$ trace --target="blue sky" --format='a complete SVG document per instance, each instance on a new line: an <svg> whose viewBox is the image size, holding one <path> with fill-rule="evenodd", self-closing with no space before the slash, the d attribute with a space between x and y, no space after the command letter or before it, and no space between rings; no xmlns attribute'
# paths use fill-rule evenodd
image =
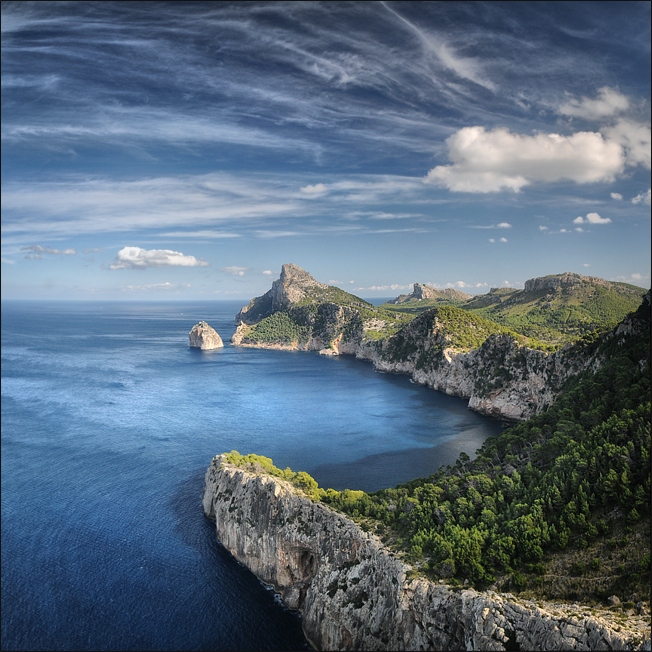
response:
<svg viewBox="0 0 652 652"><path fill-rule="evenodd" d="M2 298L67 299L248 299L267 290L285 262L298 264L319 279L365 297L396 296L417 281L481 294L496 286L521 287L527 278L569 271L650 287L650 4L646 2L488 2L56 3L2 2Z"/></svg>

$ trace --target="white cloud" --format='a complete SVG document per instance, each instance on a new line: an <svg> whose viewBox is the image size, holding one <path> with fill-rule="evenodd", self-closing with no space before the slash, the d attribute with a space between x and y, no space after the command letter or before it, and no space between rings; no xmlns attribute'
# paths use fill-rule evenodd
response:
<svg viewBox="0 0 652 652"><path fill-rule="evenodd" d="M391 285L374 285L367 287L358 287L354 289L357 291L382 291L391 290L395 291L399 290L412 289L413 285L389 284Z"/></svg>
<svg viewBox="0 0 652 652"><path fill-rule="evenodd" d="M506 238L502 237L501 237L499 241L502 243L505 243L509 241Z"/></svg>
<svg viewBox="0 0 652 652"><path fill-rule="evenodd" d="M575 230L577 232L584 232L584 229L581 227L576 227Z"/></svg>
<svg viewBox="0 0 652 652"><path fill-rule="evenodd" d="M634 204L638 204L642 203L651 206L651 189L649 188L646 192L638 194L636 197L632 198L631 202Z"/></svg>
<svg viewBox="0 0 652 652"><path fill-rule="evenodd" d="M21 247L21 251L33 252L35 258L41 258L41 254L64 255L75 255L77 250L69 248L64 250L60 250L47 246L44 247L40 245L31 245L29 246ZM29 258L29 255L24 257Z"/></svg>
<svg viewBox="0 0 652 652"><path fill-rule="evenodd" d="M495 239L494 238L490 238L488 241L491 243L495 243Z"/></svg>
<svg viewBox="0 0 652 652"><path fill-rule="evenodd" d="M116 260L108 266L111 270L134 268L143 269L148 267L171 266L184 266L188 267L203 266L207 266L210 264L192 256L171 250L159 249L146 250L139 247L126 246L117 253Z"/></svg>
<svg viewBox="0 0 652 652"><path fill-rule="evenodd" d="M614 192L610 193L611 198L618 201L621 201L623 198L622 194Z"/></svg>
<svg viewBox="0 0 652 652"><path fill-rule="evenodd" d="M623 147L626 159L626 164L631 166L642 165L648 169L651 169L651 162L652 154L651 152L652 142L650 125L635 122L628 120L619 120L615 125L603 128L601 131L611 142L619 144Z"/></svg>
<svg viewBox="0 0 652 652"><path fill-rule="evenodd" d="M273 274L274 273L270 270L264 270L262 273L263 275L267 275L268 276Z"/></svg>
<svg viewBox="0 0 652 652"><path fill-rule="evenodd" d="M591 266L590 264L584 263L582 266L587 268Z"/></svg>
<svg viewBox="0 0 652 652"><path fill-rule="evenodd" d="M224 232L209 230L198 230L194 231L173 231L160 234L161 237L185 238L183 237L192 238L208 238L213 239L234 238L241 237L239 233Z"/></svg>
<svg viewBox="0 0 652 652"><path fill-rule="evenodd" d="M607 224L613 221L609 218L605 218L601 217L598 213L593 212L586 214L586 218L579 216L573 220L573 223L578 224Z"/></svg>
<svg viewBox="0 0 652 652"><path fill-rule="evenodd" d="M3 257L0 258L1 263L6 264L15 264L15 261L10 259L7 259Z"/></svg>
<svg viewBox="0 0 652 652"><path fill-rule="evenodd" d="M630 104L628 98L617 91L608 87L598 88L598 97L594 99L584 97L580 100L573 98L568 102L559 107L559 113L565 115L593 120L599 120L604 118L613 116L628 109Z"/></svg>
<svg viewBox="0 0 652 652"><path fill-rule="evenodd" d="M184 287L191 287L190 284L175 284L168 282L164 282L162 283L139 285L129 285L123 288L122 287L122 291L148 291L169 290L173 290L178 289Z"/></svg>
<svg viewBox="0 0 652 652"><path fill-rule="evenodd" d="M234 276L244 276L248 268L244 267L234 266L228 266L220 268L220 272L221 271Z"/></svg>
<svg viewBox="0 0 652 652"><path fill-rule="evenodd" d="M313 185L307 185L301 188L300 187L300 192L306 195L315 197L320 196L324 194L328 191L328 187L322 183L318 183Z"/></svg>
<svg viewBox="0 0 652 652"><path fill-rule="evenodd" d="M650 279L649 274L644 274L636 272L626 276L624 275L615 277L611 280L635 284L639 285L643 282L648 285L647 281Z"/></svg>
<svg viewBox="0 0 652 652"><path fill-rule="evenodd" d="M550 229L546 226L541 225L538 227L540 231L546 231Z"/></svg>
<svg viewBox="0 0 652 652"><path fill-rule="evenodd" d="M489 225L487 226L472 226L469 228L484 229L505 229L512 228L512 225L506 222L501 222L501 223Z"/></svg>
<svg viewBox="0 0 652 652"><path fill-rule="evenodd" d="M483 126L464 127L447 139L448 155L453 164L432 168L425 177L426 182L445 187L454 192L486 193L507 190L517 192L523 187L535 182L552 182L567 180L582 183L613 180L616 174L622 172L624 165L623 149L619 143L607 139L597 132L578 132L569 136L542 133L531 136L511 133L508 129L502 127L487 132Z"/></svg>

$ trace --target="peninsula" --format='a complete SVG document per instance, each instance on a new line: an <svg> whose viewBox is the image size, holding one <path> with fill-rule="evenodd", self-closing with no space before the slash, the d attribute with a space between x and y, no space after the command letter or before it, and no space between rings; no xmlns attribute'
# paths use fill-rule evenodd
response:
<svg viewBox="0 0 652 652"><path fill-rule="evenodd" d="M397 487L374 492L322 489L307 473L276 469L268 458L233 452L215 457L205 476L204 513L215 519L218 538L235 557L278 591L289 608L301 610L305 634L318 649L577 650L650 650L650 291L572 273L529 280L523 290L495 291L472 299L451 295L450 301L417 288L398 302L377 307L339 289L324 285L296 266L286 265L268 293L255 299L238 314L233 344L356 355L384 371L410 374L416 382L469 398L469 408L514 420L514 425L482 445L474 459L462 453L455 465Z"/></svg>

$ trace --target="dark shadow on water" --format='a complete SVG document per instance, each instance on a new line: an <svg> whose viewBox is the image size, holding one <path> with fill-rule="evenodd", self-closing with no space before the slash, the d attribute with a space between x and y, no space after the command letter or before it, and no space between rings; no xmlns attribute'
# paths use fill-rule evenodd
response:
<svg viewBox="0 0 652 652"><path fill-rule="evenodd" d="M203 515L202 498L205 470L199 470L179 486L170 504L176 523L175 530L183 543L199 553L201 573L205 586L198 588L213 605L214 617L220 623L218 636L203 649L226 650L313 650L302 633L300 615L285 608L275 593L258 580L256 576L234 558L218 541L215 529L215 523ZM210 603L207 612L211 611Z"/></svg>
<svg viewBox="0 0 652 652"><path fill-rule="evenodd" d="M468 433L462 433L459 437L432 447L415 448L370 455L350 463L326 464L314 468L309 472L321 486L326 488L330 487L337 490L350 489L359 489L370 492L393 487L417 478L427 477L435 473L442 466L453 465L462 450L474 458L476 450L483 444L484 437L478 437L478 432L473 430Z"/></svg>

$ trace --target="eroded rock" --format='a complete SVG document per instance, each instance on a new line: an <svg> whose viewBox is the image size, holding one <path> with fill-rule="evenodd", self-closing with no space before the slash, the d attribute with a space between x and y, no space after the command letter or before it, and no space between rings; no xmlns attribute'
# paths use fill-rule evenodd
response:
<svg viewBox="0 0 652 652"><path fill-rule="evenodd" d="M189 333L189 347L199 348L203 350L208 350L212 349L223 348L224 344L219 334L205 321L201 321L194 325Z"/></svg>

